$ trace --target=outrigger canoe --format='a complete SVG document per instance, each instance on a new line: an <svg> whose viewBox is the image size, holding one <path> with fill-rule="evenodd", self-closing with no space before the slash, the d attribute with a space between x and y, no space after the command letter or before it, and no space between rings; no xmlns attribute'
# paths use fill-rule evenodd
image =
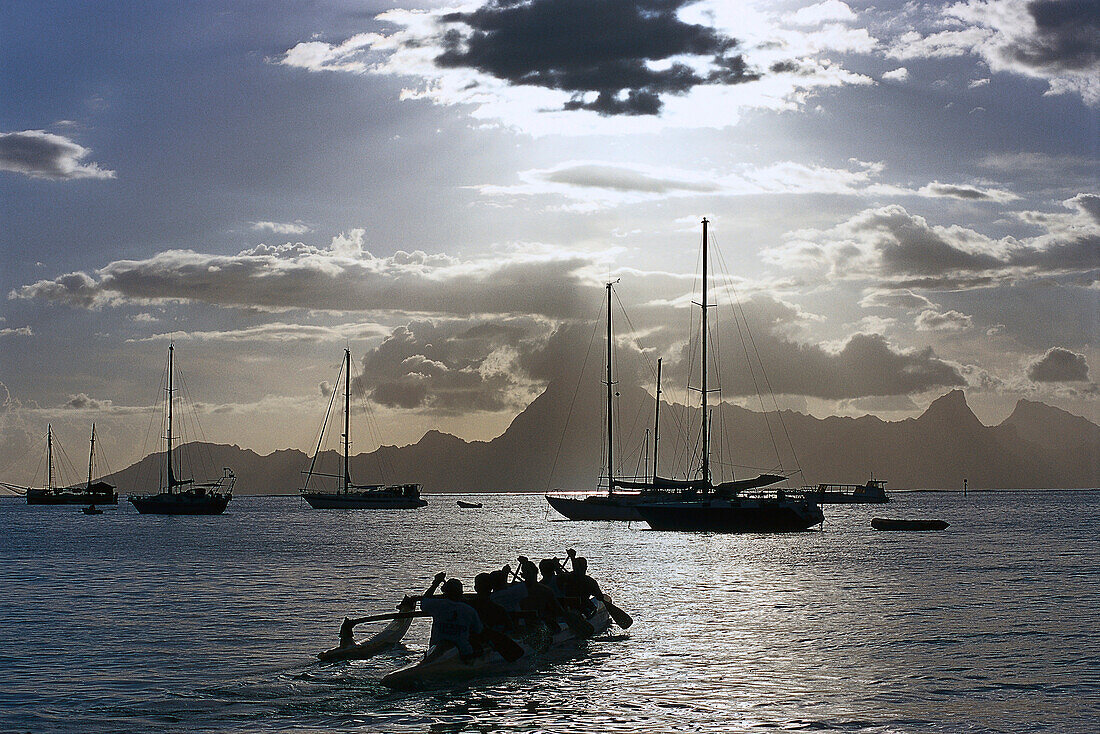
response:
<svg viewBox="0 0 1100 734"><path fill-rule="evenodd" d="M504 674L528 668L536 658L550 650L562 647L581 638L567 625L562 625L561 630L551 636L545 627L526 636L517 639L525 654L513 662L509 662L495 650L488 650L481 655L469 661L463 661L454 647L443 650L432 648L417 662L389 673L381 679L381 684L394 689L413 690L458 682L472 678ZM604 603L593 599L594 611L586 618L597 634L606 633L612 622Z"/></svg>
<svg viewBox="0 0 1100 734"><path fill-rule="evenodd" d="M318 653L318 659L328 662L334 661L369 658L399 643L408 631L414 614L409 616L392 620L389 625L375 635L361 642L352 645L340 646Z"/></svg>

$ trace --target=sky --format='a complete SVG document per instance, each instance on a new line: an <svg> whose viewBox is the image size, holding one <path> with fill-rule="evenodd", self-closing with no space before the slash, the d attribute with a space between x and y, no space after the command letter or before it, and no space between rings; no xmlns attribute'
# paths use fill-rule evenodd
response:
<svg viewBox="0 0 1100 734"><path fill-rule="evenodd" d="M115 471L156 448L149 429L170 342L208 440L267 451L313 444L346 345L357 360L357 403L377 419L379 440L400 446L435 428L472 440L492 439L553 380L572 380L591 356L607 280L616 280L618 379L652 388L652 363L663 357L672 380L688 386L692 299L699 300L699 221L706 216L725 279L711 288L734 297L778 405L818 415L913 417L944 392L960 387L983 422L999 423L1022 397L1100 420L1100 5L1086 0L967 0L955 3L662 0L489 0L467 2L5 3L0 11L0 467L6 481L28 480L49 422L78 467L92 421ZM722 362L722 399L754 406L761 376ZM731 318L713 327L730 344L741 338Z"/></svg>

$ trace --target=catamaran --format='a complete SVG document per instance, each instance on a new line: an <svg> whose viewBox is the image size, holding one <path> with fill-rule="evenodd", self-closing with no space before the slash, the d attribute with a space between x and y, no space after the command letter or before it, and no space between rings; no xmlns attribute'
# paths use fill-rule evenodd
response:
<svg viewBox="0 0 1100 734"><path fill-rule="evenodd" d="M710 473L707 371L707 278L708 220L703 219L703 311L701 345L703 354L700 391L702 395L702 465L698 476L684 479L661 477L658 472L658 432L661 396L660 363L658 369L654 432L653 473L642 481L615 477L613 467L613 383L612 310L611 306L612 284L607 283L607 371L605 383L607 387L607 423L608 489L606 493L578 497L562 494L547 494L546 498L551 507L571 520L608 520L633 521L647 519L642 508L673 503L711 503L720 498L724 502L742 492L772 485L787 479L783 474L762 473L755 477L714 483ZM774 498L757 507L759 501L736 503L740 514L752 517L753 529L786 529L785 524L768 519ZM802 513L802 500L794 502L794 495L783 495L780 503L785 517L788 508L797 506L796 514ZM816 515L808 505L806 520L813 520ZM727 514L726 510L719 505L718 514Z"/></svg>
<svg viewBox="0 0 1100 734"><path fill-rule="evenodd" d="M352 482L350 470L350 404L351 360L350 349L345 349L339 380L343 379L344 391L344 423L342 437L342 471L338 474L319 472L317 464L320 456L332 403L322 425L317 447L306 475L305 486L300 490L300 494L310 506L316 509L412 509L426 506L428 502L420 497L422 487L419 483L357 485ZM337 488L330 490L311 489L310 484L314 477L328 477L337 479ZM337 393L333 390L333 400Z"/></svg>
<svg viewBox="0 0 1100 734"><path fill-rule="evenodd" d="M166 427L165 474L161 477L165 481L158 493L146 495L130 495L129 500L140 514L184 515L215 515L223 513L232 497L232 488L236 477L229 468L225 468L221 477L204 483L196 483L193 477L183 478L178 476L173 461L173 442L179 438L173 435L173 408L175 388L173 383L174 365L173 361L174 345L169 344L165 405Z"/></svg>

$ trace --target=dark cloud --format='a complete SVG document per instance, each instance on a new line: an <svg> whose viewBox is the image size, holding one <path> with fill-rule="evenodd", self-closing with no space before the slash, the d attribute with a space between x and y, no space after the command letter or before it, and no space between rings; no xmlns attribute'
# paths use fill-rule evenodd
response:
<svg viewBox="0 0 1100 734"><path fill-rule="evenodd" d="M376 403L389 407L421 410L442 414L457 414L472 411L497 411L522 408L533 397L515 363L518 352L529 347L525 342L544 339L547 329L528 320L501 323L485 322L471 326L467 323L414 322L399 328L364 356L362 375L353 382L353 390L367 394Z"/></svg>
<svg viewBox="0 0 1100 734"><path fill-rule="evenodd" d="M1005 52L1018 63L1044 70L1084 71L1100 64L1100 4L1093 0L1034 0L1026 6L1036 25L1036 34L1032 37L1009 46Z"/></svg>
<svg viewBox="0 0 1100 734"><path fill-rule="evenodd" d="M1046 233L1027 239L1008 237L996 240L961 226L935 226L895 204L863 212L827 231L807 230L791 234L789 245L765 252L766 259L786 267L827 267L836 278L884 278L883 286L898 288L967 289L986 287L1022 280L1056 276L1071 279L1100 268L1100 230L1093 219L1096 203L1091 195L1081 195L1063 203L1069 208L1077 210L1077 214L1024 213L1028 221L1046 227Z"/></svg>
<svg viewBox="0 0 1100 734"><path fill-rule="evenodd" d="M436 57L436 63L443 68L469 67L515 85L537 86L571 93L573 97L565 106L566 110L585 109L604 115L656 115L662 108L662 95L686 93L696 86L709 84L732 85L760 78L748 69L741 55L734 53L738 42L706 26L682 22L677 12L696 0L491 0L475 11L444 15L443 21L455 26L444 35L444 52ZM689 56L706 64L702 71L679 60Z"/></svg>
<svg viewBox="0 0 1100 734"><path fill-rule="evenodd" d="M105 401L94 399L83 393L75 395L70 395L63 407L67 409L76 410L105 410L110 409L112 405L111 401Z"/></svg>
<svg viewBox="0 0 1100 734"><path fill-rule="evenodd" d="M800 343L784 336L796 316L787 305L759 296L744 305L744 314L752 329L752 344L760 359L747 366L742 355L742 333L729 317L721 322L715 342L726 345L716 376L725 395L753 396L766 391L766 385L777 394L793 394L833 400L920 393L929 390L966 385L966 381L956 367L940 359L931 348L904 350L893 348L882 335L857 333L849 337L838 349L830 350L819 344ZM684 353L677 368L692 361Z"/></svg>
<svg viewBox="0 0 1100 734"><path fill-rule="evenodd" d="M1060 347L1053 347L1030 363L1027 369L1027 377L1034 382L1087 382L1089 378L1089 370L1085 356Z"/></svg>
<svg viewBox="0 0 1100 734"><path fill-rule="evenodd" d="M921 193L932 196L955 198L966 200L986 201L996 198L988 192L974 187L963 186L934 182L921 188Z"/></svg>
<svg viewBox="0 0 1100 734"><path fill-rule="evenodd" d="M1100 195L1092 194L1078 194L1078 195L1066 201L1065 204L1089 216L1095 223L1100 224Z"/></svg>
<svg viewBox="0 0 1100 734"><path fill-rule="evenodd" d="M66 180L86 178L114 178L115 172L99 168L97 164L80 162L90 151L65 137L40 130L29 130L20 132L0 133L0 169L24 174L32 177L56 180Z"/></svg>

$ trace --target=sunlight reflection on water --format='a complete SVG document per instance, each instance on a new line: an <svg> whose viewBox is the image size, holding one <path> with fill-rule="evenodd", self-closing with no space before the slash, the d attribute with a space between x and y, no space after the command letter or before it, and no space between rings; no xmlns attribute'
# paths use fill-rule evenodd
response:
<svg viewBox="0 0 1100 734"><path fill-rule="evenodd" d="M824 531L782 536L653 533L636 524L550 522L541 496L487 496L482 512L459 512L452 497L431 497L429 508L407 512L320 512L289 498L240 498L219 518L137 517L127 504L90 519L73 508L45 508L0 501L5 537L0 547L0 729L31 731L124 731L554 731L724 731L780 728L866 732L969 731L1092 731L1100 687L1098 545L1100 494L1060 493L898 494L889 508L829 507ZM390 692L377 679L424 650L428 625L416 622L402 647L371 660L320 666L311 656L332 644L343 615L391 610L403 592L419 592L438 569L463 579L523 555L560 555L570 545L589 557L599 583L638 621L623 641L593 641L556 655L523 674L478 680L466 686L414 694ZM870 515L942 516L953 524L943 533L875 533L867 526Z"/></svg>

